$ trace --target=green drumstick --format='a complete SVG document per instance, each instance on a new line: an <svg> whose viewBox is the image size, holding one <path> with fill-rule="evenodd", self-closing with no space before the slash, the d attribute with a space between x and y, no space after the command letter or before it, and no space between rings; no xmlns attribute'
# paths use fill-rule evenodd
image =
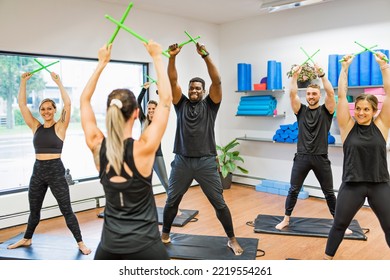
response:
<svg viewBox="0 0 390 280"><path fill-rule="evenodd" d="M105 17L117 25L125 30L138 39L143 42L148 43L148 40L143 37L128 27L117 21L110 16L109 15L105 15ZM162 54L168 57L169 57L169 53L168 55L164 50L162 53Z"/></svg>
<svg viewBox="0 0 390 280"><path fill-rule="evenodd" d="M45 69L46 69L48 72L47 67L49 67L61 61L59 61L59 60L55 62L54 62L42 67L30 72L30 74L33 74L42 70Z"/></svg>
<svg viewBox="0 0 390 280"><path fill-rule="evenodd" d="M127 8L120 21L123 24L128 15L129 12L133 5L133 4L131 1ZM120 26L117 26L117 27L110 39L108 43L109 44L107 45L112 44L120 29Z"/></svg>
<svg viewBox="0 0 390 280"><path fill-rule="evenodd" d="M194 42L195 46L197 43L197 42L188 32L184 31L186 35L190 38L190 41ZM202 53L205 55L207 55L207 52L206 51L202 49Z"/></svg>
<svg viewBox="0 0 390 280"><path fill-rule="evenodd" d="M377 54L369 48L366 47L356 41L354 41L355 43L362 47L366 50L374 54L375 55ZM384 57L380 58L388 63L389 62L388 58Z"/></svg>

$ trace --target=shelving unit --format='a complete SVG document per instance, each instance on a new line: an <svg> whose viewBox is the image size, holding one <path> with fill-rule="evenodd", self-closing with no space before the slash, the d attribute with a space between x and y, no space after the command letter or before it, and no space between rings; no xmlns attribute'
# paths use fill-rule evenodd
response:
<svg viewBox="0 0 390 280"><path fill-rule="evenodd" d="M274 143L296 145L296 143L281 142L277 142L271 139L267 138L249 137L245 135L246 136L241 137L237 137L237 140L245 141L260 142L265 142ZM333 144L329 144L329 147L337 147L341 148L342 146L342 144L340 143L337 143Z"/></svg>
<svg viewBox="0 0 390 280"><path fill-rule="evenodd" d="M270 95L277 94L281 94L285 93L285 89L283 88L284 89L267 90L249 90L241 91L237 91L235 92L240 93L257 94L263 94L267 95L272 94Z"/></svg>
<svg viewBox="0 0 390 280"><path fill-rule="evenodd" d="M272 115L235 115L238 117L257 117L272 118L285 118L286 116L286 112L282 113L284 114Z"/></svg>

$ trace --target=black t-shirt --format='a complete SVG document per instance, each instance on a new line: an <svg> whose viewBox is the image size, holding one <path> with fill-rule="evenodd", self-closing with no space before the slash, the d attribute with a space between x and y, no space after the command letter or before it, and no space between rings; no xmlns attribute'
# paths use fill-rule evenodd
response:
<svg viewBox="0 0 390 280"><path fill-rule="evenodd" d="M216 117L221 103L215 104L208 94L202 101L196 102L192 102L183 94L179 102L174 106L177 116L177 126L173 153L188 157L194 157L213 156L217 155L216 151L215 136L214 130Z"/></svg>
<svg viewBox="0 0 390 280"><path fill-rule="evenodd" d="M327 109L324 104L320 106L315 109L311 109L302 103L301 107L296 115L298 123L298 127L299 135L298 133L297 152L299 154L304 154L321 155L328 154L328 134L330 129L333 116Z"/></svg>

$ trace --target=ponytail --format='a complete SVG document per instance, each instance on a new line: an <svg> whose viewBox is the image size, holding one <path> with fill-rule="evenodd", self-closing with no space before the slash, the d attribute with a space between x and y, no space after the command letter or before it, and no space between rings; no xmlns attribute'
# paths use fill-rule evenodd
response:
<svg viewBox="0 0 390 280"><path fill-rule="evenodd" d="M109 162L112 166L117 175L120 175L121 169L123 162L124 145L123 140L123 134L124 118L120 108L116 106L109 106L106 117L107 138L106 145L106 155Z"/></svg>

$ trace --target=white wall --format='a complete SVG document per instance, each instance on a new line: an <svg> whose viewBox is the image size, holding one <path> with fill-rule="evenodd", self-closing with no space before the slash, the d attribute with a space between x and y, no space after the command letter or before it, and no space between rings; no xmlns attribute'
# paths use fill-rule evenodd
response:
<svg viewBox="0 0 390 280"><path fill-rule="evenodd" d="M222 25L220 29L220 64L221 74L223 78L224 98L219 117L219 135L222 142L226 143L234 137L250 136L272 138L280 124L289 124L297 121L290 107L288 90L289 86L289 80L286 74L292 64L301 64L307 58L300 48L304 48L309 54L321 49L313 59L324 68L326 73L328 68L328 54L354 53L361 50L354 40L368 46L377 44L379 48L390 49L390 18L388 13L390 9L390 1L380 0L367 1L359 0L343 0L270 14ZM278 105L278 113L286 111L286 118L242 117L235 116L240 97L245 93L237 93L237 63L252 63L252 83L259 83L260 79L267 75L267 60L276 60L282 62L282 78L286 91L284 95L277 95ZM251 176L289 182L293 157L296 150L296 144L253 142L241 141L239 148L246 160L245 165L250 172ZM333 166L334 186L337 190L341 182L342 152L341 147L330 147L329 156ZM319 186L318 182L311 171L304 185ZM322 196L321 191L311 190L311 194ZM332 127L332 134L337 133L337 129Z"/></svg>

